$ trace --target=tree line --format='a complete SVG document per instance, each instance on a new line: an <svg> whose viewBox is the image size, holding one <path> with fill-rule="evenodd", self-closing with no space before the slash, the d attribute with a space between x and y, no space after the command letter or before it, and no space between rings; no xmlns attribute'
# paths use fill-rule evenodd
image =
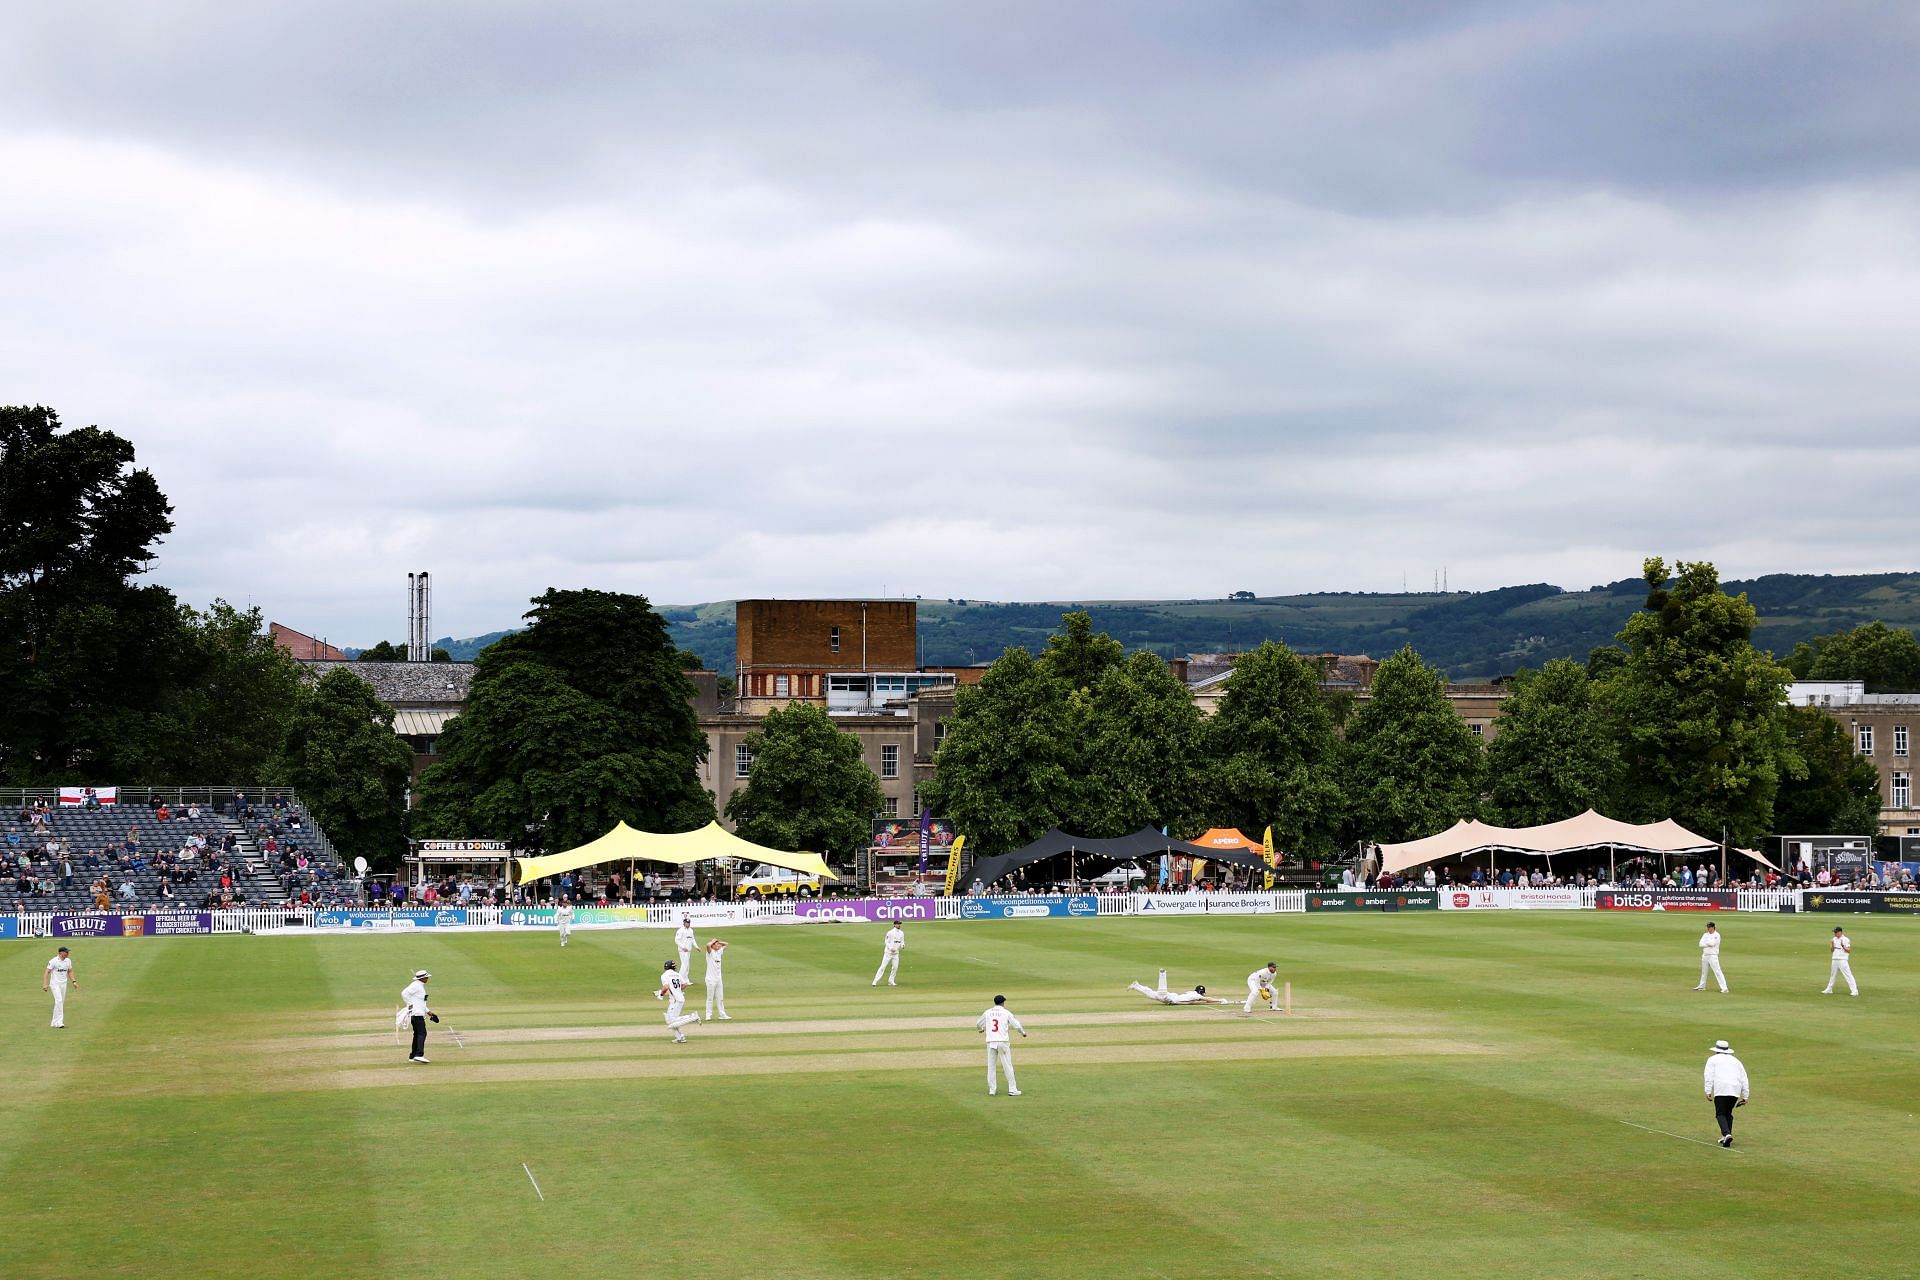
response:
<svg viewBox="0 0 1920 1280"><path fill-rule="evenodd" d="M1632 821L1672 816L1697 831L1749 841L1770 830L1869 832L1878 820L1877 776L1829 715L1782 703L1789 675L1866 680L1870 688L1920 688L1920 645L1911 632L1875 623L1801 645L1783 665L1753 646L1754 606L1722 590L1712 564L1645 562L1642 604L1611 645L1515 677L1493 743L1485 747L1450 708L1441 674L1408 647L1382 662L1367 699L1324 688L1317 660L1269 642L1240 656L1216 716L1206 717L1161 657L1127 649L1080 611L1066 615L1038 653L1008 647L975 686L962 686L923 799L986 853L1020 846L1055 824L1088 836L1120 835L1150 824L1184 836L1221 823L1255 834L1269 824L1288 852L1321 857L1360 841L1413 839L1470 815L1510 824L1560 819L1589 806ZM391 866L408 836L491 837L553 849L586 842L622 820L649 830L691 830L715 815L699 772L707 750L685 671L698 664L643 595L551 590L532 601L526 626L482 651L465 713L448 723L412 814L405 807L411 756L370 687L343 668L316 680L267 638L259 613L217 601L199 610L144 579L172 522L172 508L127 441L97 427L65 428L50 408L0 407L0 779L13 787L95 782L295 787L341 852ZM818 708L797 705L769 715L748 743L754 771L727 809L743 836L783 848L843 852L864 838L881 796L857 743Z"/></svg>

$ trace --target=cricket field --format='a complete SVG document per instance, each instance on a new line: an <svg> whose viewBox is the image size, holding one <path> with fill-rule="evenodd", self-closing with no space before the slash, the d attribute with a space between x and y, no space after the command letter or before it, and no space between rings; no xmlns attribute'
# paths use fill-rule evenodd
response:
<svg viewBox="0 0 1920 1280"><path fill-rule="evenodd" d="M882 925L730 929L728 1022L691 1028L689 1044L670 1044L653 991L672 944L664 930L578 930L564 951L552 931L78 940L66 1030L51 1030L40 980L52 940L0 942L0 1276L669 1277L1436 1277L1913 1276L1920 1268L1909 1222L1920 1163L1920 921L1884 917L1720 915L1731 994L1694 992L1701 916L1536 912L956 922L910 926L899 987L871 987ZM1754 1083L1731 1151L1718 1149L1701 1067L1718 1038L1730 1040ZM998 991L1031 1033L1013 1049L1024 1097L987 1097L977 1017ZM419 966L432 970L431 1065L407 1064L392 1024L398 993ZM1293 988L1293 1015L1237 1016L1247 973L1272 958ZM1235 1006L1161 1008L1125 989L1165 966L1177 988L1203 982ZM1862 997L1821 996L1834 924L1848 928Z"/></svg>

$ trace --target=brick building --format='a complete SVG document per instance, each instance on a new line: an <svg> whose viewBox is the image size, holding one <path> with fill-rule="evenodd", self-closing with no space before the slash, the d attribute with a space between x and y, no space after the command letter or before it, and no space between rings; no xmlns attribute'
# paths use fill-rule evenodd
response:
<svg viewBox="0 0 1920 1280"><path fill-rule="evenodd" d="M1866 693L1864 682L1852 681L1796 682L1788 687L1788 701L1794 705L1819 707L1846 727L1858 753L1872 761L1880 775L1881 833L1894 836L1920 836L1920 807L1916 807L1914 789L1915 734L1920 730L1920 693Z"/></svg>
<svg viewBox="0 0 1920 1280"><path fill-rule="evenodd" d="M281 648L294 658L303 661L347 661L349 656L346 652L314 637L273 621L269 626L269 635L273 643Z"/></svg>

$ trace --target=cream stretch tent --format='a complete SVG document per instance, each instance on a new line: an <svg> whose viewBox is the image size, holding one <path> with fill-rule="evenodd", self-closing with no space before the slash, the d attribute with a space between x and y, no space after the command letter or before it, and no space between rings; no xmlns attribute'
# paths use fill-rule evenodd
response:
<svg viewBox="0 0 1920 1280"><path fill-rule="evenodd" d="M612 862L648 861L680 865L724 857L767 864L829 879L837 879L817 853L792 853L755 844L727 831L715 821L695 831L675 834L643 833L621 821L608 834L574 849L540 857L517 859L516 882L524 883L584 867Z"/></svg>
<svg viewBox="0 0 1920 1280"><path fill-rule="evenodd" d="M1670 819L1650 824L1633 824L1610 819L1590 809L1575 817L1534 827L1506 828L1467 819L1436 835L1409 842L1380 845L1382 873L1391 873L1450 858L1500 852L1549 856L1602 848L1634 853L1670 855L1706 853L1719 850L1719 843L1695 834Z"/></svg>

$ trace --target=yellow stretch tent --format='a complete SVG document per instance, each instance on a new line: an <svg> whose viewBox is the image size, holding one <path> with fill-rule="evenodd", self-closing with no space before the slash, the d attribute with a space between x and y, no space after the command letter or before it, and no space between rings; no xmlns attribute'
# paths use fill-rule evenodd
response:
<svg viewBox="0 0 1920 1280"><path fill-rule="evenodd" d="M620 820L612 831L580 847L540 857L516 859L516 882L524 883L584 867L612 862L645 861L682 865L723 857L761 863L836 880L819 854L793 853L758 845L737 836L712 821L696 831L674 834L644 833Z"/></svg>

